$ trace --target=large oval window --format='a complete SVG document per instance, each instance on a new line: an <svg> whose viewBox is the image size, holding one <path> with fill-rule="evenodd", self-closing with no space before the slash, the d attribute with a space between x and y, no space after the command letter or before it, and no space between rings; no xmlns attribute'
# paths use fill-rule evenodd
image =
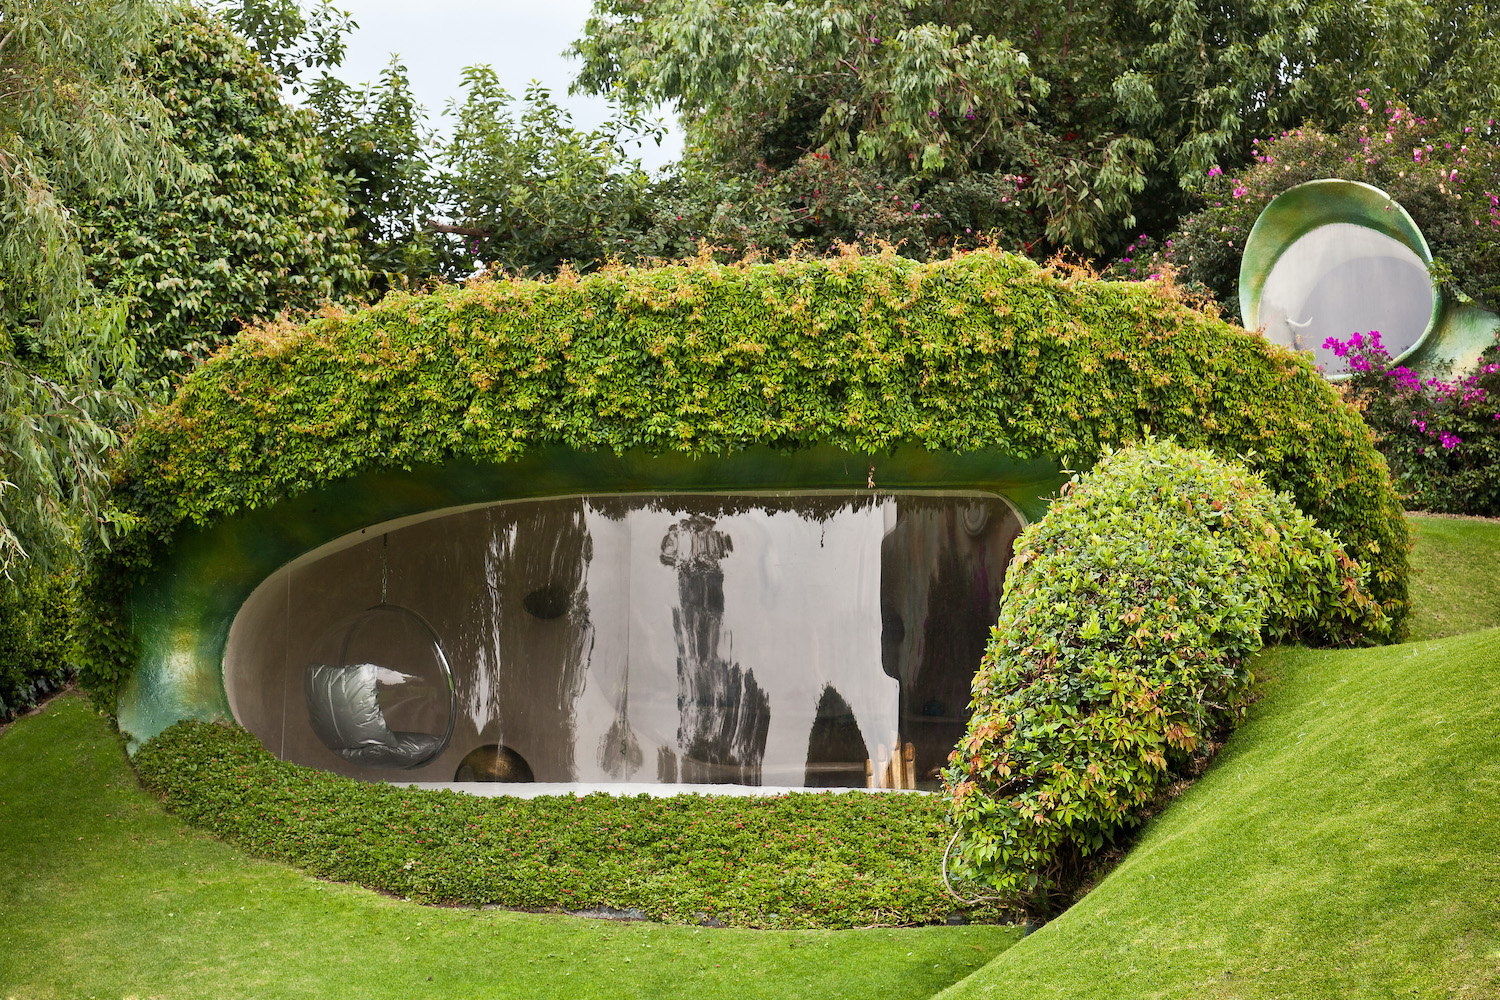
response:
<svg viewBox="0 0 1500 1000"><path fill-rule="evenodd" d="M1420 341L1433 315L1434 289L1426 265L1408 246L1379 231L1351 223L1334 223L1318 227L1295 241L1276 261L1261 291L1259 317L1268 339L1299 351L1312 351L1316 361L1331 372L1342 370L1343 362L1323 344L1331 337L1347 342L1353 333L1379 331L1391 357L1399 357Z"/></svg>
<svg viewBox="0 0 1500 1000"><path fill-rule="evenodd" d="M971 681L997 614L1003 579L1022 520L1009 503L992 494L849 494L595 496L505 503L445 512L344 538L284 567L255 590L234 621L226 651L225 680L235 717L280 758L373 780L700 784L800 787L937 787L937 773L965 728Z"/></svg>

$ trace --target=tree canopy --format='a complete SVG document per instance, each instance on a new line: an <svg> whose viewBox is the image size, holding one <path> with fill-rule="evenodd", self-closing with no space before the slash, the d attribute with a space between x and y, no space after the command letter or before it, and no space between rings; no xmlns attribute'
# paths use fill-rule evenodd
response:
<svg viewBox="0 0 1500 1000"><path fill-rule="evenodd" d="M162 178L150 195L82 188L67 193L80 224L90 277L95 285L126 304L131 331L151 372L183 367L172 360L196 345L200 350L215 347L246 323L288 309L311 309L326 301L363 294L368 282L341 189L324 168L312 116L286 105L276 76L222 18L190 7L168 9L160 26L135 58L134 75L162 99L166 114L164 133L200 178L191 185L175 186Z"/></svg>
<svg viewBox="0 0 1500 1000"><path fill-rule="evenodd" d="M578 89L679 106L688 130L685 168L705 189L705 226L727 197L752 201L812 157L823 157L853 172L847 182L867 195L903 184L908 207L945 181L968 177L1014 178L1022 210L1004 221L1007 240L1043 250L1064 246L1089 254L1117 248L1139 227L1164 231L1186 205L1185 190L1249 158L1249 137L1312 119L1336 129L1355 115L1357 90L1407 94L1419 112L1464 120L1500 103L1500 47L1493 4L1402 0L1309 0L1292 4L1267 0L1225 6L1192 0L1115 0L1106 4L893 0L598 0L584 35L571 50L583 60ZM793 183L780 195L781 211L800 220L816 215L823 188ZM880 197L869 197L871 209L832 220L844 239L881 230ZM951 219L927 228L951 242L971 225Z"/></svg>
<svg viewBox="0 0 1500 1000"><path fill-rule="evenodd" d="M135 356L119 309L88 283L78 223L59 191L82 188L115 192L149 202L159 185L194 174L165 136L166 112L130 71L129 58L158 23L158 11L148 0L115 0L109 3L67 3L60 0L8 0L0 12L0 573L9 578L66 558L78 530L108 536L118 517L103 501L103 458L117 441L113 422L130 411L128 387Z"/></svg>

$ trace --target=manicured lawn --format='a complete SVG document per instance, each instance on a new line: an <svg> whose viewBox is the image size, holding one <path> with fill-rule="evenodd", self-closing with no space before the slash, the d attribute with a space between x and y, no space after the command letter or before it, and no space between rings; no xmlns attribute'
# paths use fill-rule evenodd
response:
<svg viewBox="0 0 1500 1000"><path fill-rule="evenodd" d="M949 998L1191 998L1500 997L1500 628L1472 634L1377 649L1323 652L1291 647L1268 651L1260 666L1277 679L1204 777L1150 825L1136 848L1104 882L1069 911L945 994Z"/></svg>
<svg viewBox="0 0 1500 1000"><path fill-rule="evenodd" d="M140 789L106 724L75 695L55 700L43 714L19 721L0 740L0 997L48 998L101 997L582 997L926 997L971 972L1015 941L1017 929L989 926L833 931L757 931L607 922L567 916L423 907L355 888L312 880L283 866L257 860L180 824Z"/></svg>
<svg viewBox="0 0 1500 1000"><path fill-rule="evenodd" d="M1411 515L1415 545L1411 556L1413 572L1411 588L1416 612L1412 624L1412 639L1430 639L1500 626L1500 522Z"/></svg>

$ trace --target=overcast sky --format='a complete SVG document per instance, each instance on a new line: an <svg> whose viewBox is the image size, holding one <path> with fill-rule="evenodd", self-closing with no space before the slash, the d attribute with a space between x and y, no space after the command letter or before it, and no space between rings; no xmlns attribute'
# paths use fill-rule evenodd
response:
<svg viewBox="0 0 1500 1000"><path fill-rule="evenodd" d="M360 27L348 38L345 60L337 75L352 83L374 82L396 52L406 64L414 96L427 110L431 121L447 130L440 116L450 100L462 97L461 72L464 67L484 62L495 68L502 86L519 100L533 78L550 88L554 101L572 111L574 127L591 128L609 117L604 99L567 95L578 65L560 55L581 33L590 11L590 0L363 0L334 0L334 5L349 11ZM673 126L659 148L649 142L638 152L644 165L652 170L680 155L681 135Z"/></svg>

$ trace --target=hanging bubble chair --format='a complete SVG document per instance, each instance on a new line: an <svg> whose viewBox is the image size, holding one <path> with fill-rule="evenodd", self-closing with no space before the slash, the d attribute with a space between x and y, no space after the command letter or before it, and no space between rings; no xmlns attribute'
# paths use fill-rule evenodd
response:
<svg viewBox="0 0 1500 1000"><path fill-rule="evenodd" d="M333 625L318 639L305 670L305 690L311 726L324 745L351 763L382 768L416 768L433 760L449 745L457 715L457 699L452 673L435 632L417 613L395 605L382 603Z"/></svg>

